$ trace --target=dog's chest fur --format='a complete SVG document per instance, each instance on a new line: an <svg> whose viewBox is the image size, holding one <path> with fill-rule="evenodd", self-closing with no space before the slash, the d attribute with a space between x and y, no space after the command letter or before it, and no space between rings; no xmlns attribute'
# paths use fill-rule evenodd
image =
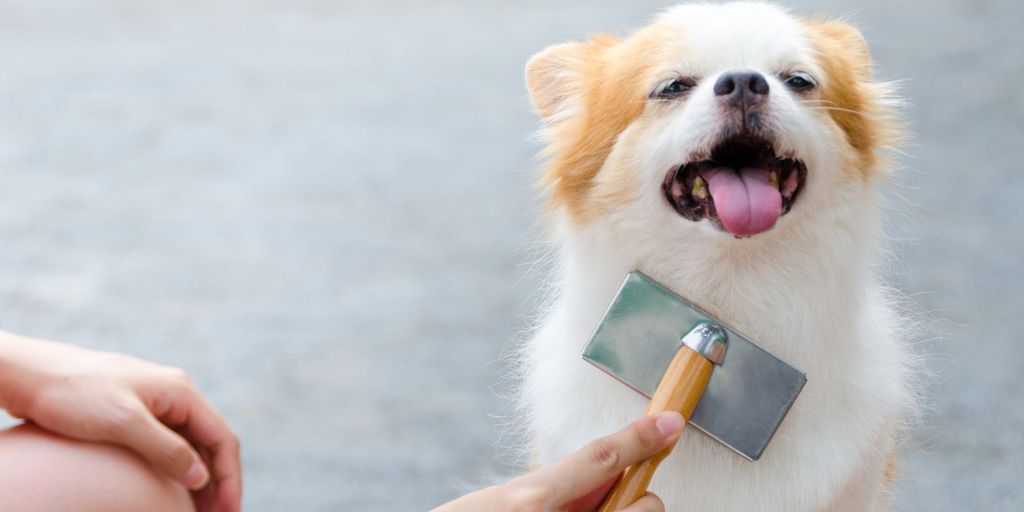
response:
<svg viewBox="0 0 1024 512"><path fill-rule="evenodd" d="M906 398L903 358L888 300L874 283L866 248L873 238L871 215L865 215L862 228L845 239L810 246L792 233L742 257L724 246L677 248L659 247L659 241L615 239L614 230L594 229L565 238L557 297L547 317L526 348L526 375L523 404L540 462L546 465L594 439L617 430L643 413L647 400L581 360L581 350L628 270L639 269L694 300L807 374L808 384L759 462L749 462L696 430L687 429L673 455L663 463L651 486L671 511L826 510L877 510L885 508L884 466L893 446L900 410Z"/></svg>

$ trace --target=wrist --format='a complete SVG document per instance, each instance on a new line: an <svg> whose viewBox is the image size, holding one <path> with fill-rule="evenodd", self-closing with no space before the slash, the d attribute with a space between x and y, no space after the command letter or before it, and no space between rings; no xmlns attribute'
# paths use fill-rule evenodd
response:
<svg viewBox="0 0 1024 512"><path fill-rule="evenodd" d="M34 341L11 333L0 331L0 409L6 410L10 415L21 418L25 418L31 405L32 390L38 386L30 365L32 358L28 353Z"/></svg>
<svg viewBox="0 0 1024 512"><path fill-rule="evenodd" d="M13 399L11 396L13 392L12 387L12 382L16 380L14 373L13 366L14 336L4 331L0 331L0 409L8 410Z"/></svg>

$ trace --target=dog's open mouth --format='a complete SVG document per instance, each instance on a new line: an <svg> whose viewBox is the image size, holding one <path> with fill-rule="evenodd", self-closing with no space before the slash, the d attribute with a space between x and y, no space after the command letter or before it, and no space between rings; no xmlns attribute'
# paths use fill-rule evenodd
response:
<svg viewBox="0 0 1024 512"><path fill-rule="evenodd" d="M696 221L705 218L738 237L746 237L766 231L774 226L778 219L791 209L805 182L807 172L803 161L777 156L772 143L762 138L749 135L738 135L725 140L713 149L710 159L686 163L669 171L664 180L663 189L669 202L680 215L689 220Z"/></svg>

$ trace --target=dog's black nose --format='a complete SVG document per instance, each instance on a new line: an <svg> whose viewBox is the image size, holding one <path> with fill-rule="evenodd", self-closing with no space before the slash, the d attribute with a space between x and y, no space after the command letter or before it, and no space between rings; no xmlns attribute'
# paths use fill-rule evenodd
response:
<svg viewBox="0 0 1024 512"><path fill-rule="evenodd" d="M738 108L745 108L754 104L760 103L766 100L770 89L768 83L762 74L752 71L737 71L723 73L716 81L713 88L714 93L732 106Z"/></svg>

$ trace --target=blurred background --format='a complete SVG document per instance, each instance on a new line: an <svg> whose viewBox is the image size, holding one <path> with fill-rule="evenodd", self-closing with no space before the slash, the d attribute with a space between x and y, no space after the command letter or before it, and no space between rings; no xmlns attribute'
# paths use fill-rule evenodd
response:
<svg viewBox="0 0 1024 512"><path fill-rule="evenodd" d="M125 352L185 368L229 419L243 440L248 511L424 510L497 476L511 474L515 436L501 436L507 408L504 352L529 322L545 274L538 265L534 156L541 147L527 138L537 126L521 79L525 60L544 46L600 30L629 31L668 3L649 1L496 2L176 1L0 0L0 329ZM863 30L873 49L881 79L902 79L913 137L892 195L891 232L902 260L891 277L930 318L922 344L931 373L929 406L903 453L896 510L1021 510L1024 503L1024 358L1022 329L1024 237L1024 176L1016 154L1024 140L1024 68L1019 31L1024 9L1019 1L793 1L797 13L844 16Z"/></svg>

